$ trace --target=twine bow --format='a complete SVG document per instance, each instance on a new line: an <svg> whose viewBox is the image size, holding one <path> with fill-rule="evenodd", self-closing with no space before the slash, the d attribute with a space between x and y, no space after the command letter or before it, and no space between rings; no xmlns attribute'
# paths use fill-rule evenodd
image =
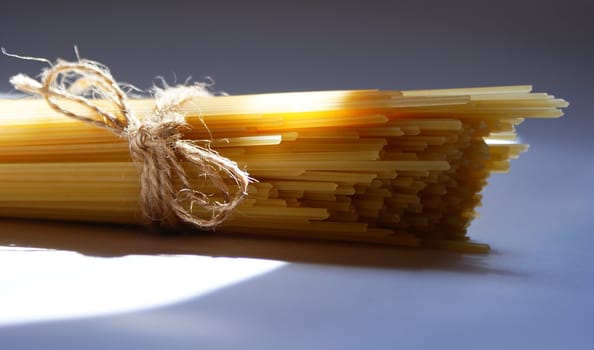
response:
<svg viewBox="0 0 594 350"><path fill-rule="evenodd" d="M201 147L190 141L182 139L181 132L189 127L179 109L181 105L195 97L207 94L203 85L181 86L159 90L155 93L155 107L152 113L140 120L131 110L127 101L127 96L114 79L107 68L93 61L80 59L76 62L60 61L44 70L39 81L20 73L10 79L11 84L21 91L42 96L51 108L62 114L109 130L128 139L130 152L134 161L141 165L140 182L141 186L140 201L141 214L146 224L157 224L164 228L179 229L185 222L202 229L213 229L229 217L235 208L247 194L247 187L251 180L248 174L239 168L237 164L207 147ZM189 163L197 169L201 179L216 190L219 196L196 189L192 185L183 166L183 162ZM66 100L90 109L91 115L76 113L64 107ZM229 179L238 189L231 191L224 177ZM107 101L113 106L108 110L100 101Z"/></svg>

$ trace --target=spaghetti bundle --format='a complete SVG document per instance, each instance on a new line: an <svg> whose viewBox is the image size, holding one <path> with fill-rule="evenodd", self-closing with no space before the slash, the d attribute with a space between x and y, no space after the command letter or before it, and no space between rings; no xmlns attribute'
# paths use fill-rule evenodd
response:
<svg viewBox="0 0 594 350"><path fill-rule="evenodd" d="M178 107L191 127L182 136L235 162L255 180L247 188L247 195L228 219L217 228L217 233L324 239L445 248L471 252L488 252L488 245L469 241L467 230L481 201L480 193L491 173L506 173L510 162L528 147L517 142L515 128L526 118L555 118L561 116L565 101L544 93L532 93L530 85L497 87L404 91L369 90L304 92L229 96L195 96ZM53 110L41 99L0 99L0 217L35 218L120 223L139 223L139 202L140 184L138 166L132 162L127 141L106 130L69 118ZM217 200L221 195L196 167L183 164L193 186ZM129 101L130 108L139 116L147 115L155 108L153 99L134 99ZM79 106L71 105L70 110L90 113ZM202 208L188 208L199 213Z"/></svg>

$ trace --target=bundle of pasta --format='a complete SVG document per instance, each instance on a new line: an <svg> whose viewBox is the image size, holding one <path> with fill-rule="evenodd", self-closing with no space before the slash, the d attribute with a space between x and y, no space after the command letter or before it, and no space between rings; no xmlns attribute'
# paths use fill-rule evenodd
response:
<svg viewBox="0 0 594 350"><path fill-rule="evenodd" d="M247 188L247 195L224 222L217 227L216 234L226 233L338 240L446 248L472 252L488 252L488 245L471 242L465 233L481 200L480 193L492 172L508 172L509 162L528 147L516 142L515 127L527 117L555 118L562 115L560 108L567 106L566 102L544 93L531 93L531 86L498 87L405 91L328 91L229 96L194 96L180 104L178 110L190 126L181 136L235 162L255 180ZM132 161L127 141L104 129L70 118L49 107L43 99L0 99L0 217L34 218L121 223L139 223L139 166ZM215 199L221 196L195 167L183 165L193 185ZM154 109L154 99L128 99L129 109L141 117ZM68 110L90 113L87 108L71 105ZM95 105L104 106L105 101L95 100Z"/></svg>

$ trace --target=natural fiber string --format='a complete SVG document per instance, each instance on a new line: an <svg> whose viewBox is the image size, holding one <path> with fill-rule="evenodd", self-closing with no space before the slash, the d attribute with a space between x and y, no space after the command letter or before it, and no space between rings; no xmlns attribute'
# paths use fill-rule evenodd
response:
<svg viewBox="0 0 594 350"><path fill-rule="evenodd" d="M141 165L140 182L141 186L140 199L141 214L145 222L170 229L178 229L185 223L204 229L213 229L229 217L237 206L247 194L247 187L251 180L247 172L240 169L236 163L207 148L199 146L188 140L182 139L181 132L189 127L179 109L181 105L198 96L204 96L206 92L203 86L180 86L156 91L154 111L142 119L137 118L128 106L126 93L122 90L107 68L94 61L80 59L76 62L59 61L42 72L40 82L21 73L9 79L14 87L24 92L41 95L52 109L62 114L109 130L128 139L130 152L133 160ZM223 201L214 200L214 196L193 188L183 167L183 162L191 163L206 181L211 182L222 195ZM63 101L71 101L91 110L92 115L86 116L72 111L62 106ZM103 100L110 101L115 108L115 114L95 102ZM238 189L231 192L223 176L228 177Z"/></svg>

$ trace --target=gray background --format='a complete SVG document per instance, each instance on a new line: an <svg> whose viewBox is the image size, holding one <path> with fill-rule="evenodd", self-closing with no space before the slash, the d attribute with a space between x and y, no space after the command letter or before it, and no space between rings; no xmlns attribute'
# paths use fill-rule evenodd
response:
<svg viewBox="0 0 594 350"><path fill-rule="evenodd" d="M158 74L169 80L213 76L219 88L232 94L303 90L380 88L385 89L413 89L533 83L536 91L546 91L572 102L561 120L528 120L520 129L521 138L533 147L512 165L511 175L495 176L486 192L482 216L471 227L471 237L490 243L495 251L487 256L430 255L408 251L399 253L410 260L393 261L383 253L372 264L323 262L303 259L268 275L180 305L117 316L0 328L0 348L87 348L93 343L99 348L218 348L428 348L589 348L594 340L591 330L594 323L593 197L594 163L592 134L594 123L594 5L587 1L294 1L207 1L131 1L69 2L57 0L37 3L25 1L4 4L0 16L0 44L11 52L33 56L74 58L73 45L78 45L82 56L107 64L117 79L148 89ZM8 77L18 72L37 74L41 64L0 57L0 91L9 91ZM196 327L164 327L160 319L176 320ZM27 225L3 224L5 232L26 229ZM155 320L130 329L141 320ZM16 234L3 243L18 242Z"/></svg>

